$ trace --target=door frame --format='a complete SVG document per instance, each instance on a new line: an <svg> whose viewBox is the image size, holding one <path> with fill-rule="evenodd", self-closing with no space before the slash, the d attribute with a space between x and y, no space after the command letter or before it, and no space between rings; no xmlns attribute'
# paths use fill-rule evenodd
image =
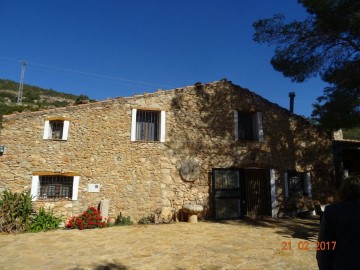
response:
<svg viewBox="0 0 360 270"><path fill-rule="evenodd" d="M216 215L216 199L239 199L239 208L240 212L236 217L226 218L227 219L238 219L243 217L245 209L244 206L245 191L244 186L245 186L243 174L245 174L238 168L212 168L212 189L213 197L212 195L214 219L223 219L221 218L217 218ZM238 188L226 189L215 189L215 171L237 171L238 173L238 183L239 187Z"/></svg>
<svg viewBox="0 0 360 270"><path fill-rule="evenodd" d="M270 212L271 217L276 218L278 213L278 208L276 196L276 174L275 169L259 168L212 168L212 182L211 180L212 185L211 189L212 195L213 211L213 215L215 219L221 219L216 217L216 199L221 198L240 198L240 212L237 217L229 218L225 219L238 219L243 217L246 213L246 191L245 182L246 184L245 176L245 172L247 169L251 170L256 169L263 170L267 170L269 174L269 181L270 181L269 185L270 203L269 201L270 207ZM215 190L215 170L235 170L239 172L238 176L239 178L239 188L223 190Z"/></svg>

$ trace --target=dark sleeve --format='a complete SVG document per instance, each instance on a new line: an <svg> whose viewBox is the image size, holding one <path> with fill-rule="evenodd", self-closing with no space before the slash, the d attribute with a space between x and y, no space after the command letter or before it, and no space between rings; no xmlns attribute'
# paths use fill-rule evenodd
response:
<svg viewBox="0 0 360 270"><path fill-rule="evenodd" d="M332 216L330 212L333 212L327 207L326 207L322 218L319 235L318 240L319 242L323 241L325 242L332 241L336 241L335 231L333 225L331 217ZM317 250L316 257L319 269L320 270L329 270L333 269L334 250Z"/></svg>

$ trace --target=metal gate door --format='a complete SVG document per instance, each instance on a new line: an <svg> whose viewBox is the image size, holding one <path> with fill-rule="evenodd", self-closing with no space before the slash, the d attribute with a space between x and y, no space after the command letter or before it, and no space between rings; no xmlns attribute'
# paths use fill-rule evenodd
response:
<svg viewBox="0 0 360 270"><path fill-rule="evenodd" d="M245 215L253 216L264 215L271 215L271 204L270 181L270 172L266 169L213 169L213 184L212 182L214 213L216 219L233 219L240 218Z"/></svg>
<svg viewBox="0 0 360 270"><path fill-rule="evenodd" d="M269 170L259 169L252 169L250 170L244 170L245 174L246 204L246 214L250 216L267 215L271 215L271 205L270 182L270 175Z"/></svg>
<svg viewBox="0 0 360 270"><path fill-rule="evenodd" d="M240 171L236 169L213 169L213 199L215 218L218 219L234 219L242 217L242 200L241 200L243 192L242 191L242 187L240 175Z"/></svg>

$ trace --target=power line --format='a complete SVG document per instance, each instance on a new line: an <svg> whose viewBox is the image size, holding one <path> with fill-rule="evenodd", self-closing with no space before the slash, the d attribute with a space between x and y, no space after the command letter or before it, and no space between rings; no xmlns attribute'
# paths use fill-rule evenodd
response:
<svg viewBox="0 0 360 270"><path fill-rule="evenodd" d="M46 68L51 69L68 72L97 77L100 78L114 80L126 82L130 83L146 85L150 85L160 87L165 87L174 88L174 86L167 85L156 83L140 81L117 77L102 74L92 73L86 72L72 69L53 66L38 63L32 62L27 62L27 64L31 64L33 66L37 66ZM0 59L19 62L19 60L11 58L5 57L0 56Z"/></svg>

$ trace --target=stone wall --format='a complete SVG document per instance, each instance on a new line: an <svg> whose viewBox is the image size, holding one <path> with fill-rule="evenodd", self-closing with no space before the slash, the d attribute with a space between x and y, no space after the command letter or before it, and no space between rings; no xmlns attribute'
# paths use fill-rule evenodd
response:
<svg viewBox="0 0 360 270"><path fill-rule="evenodd" d="M81 176L78 201L36 201L37 206L53 207L56 212L71 216L99 203L101 199L110 199L110 216L116 217L120 212L136 221L162 209L174 209L178 211L184 203L197 203L205 206L205 215L211 216L211 168L264 168L276 170L276 189L278 208L284 203L282 174L287 170L312 171L313 197L321 198L324 184L329 180L329 173L333 168L330 140L301 118L247 90L227 82L221 81L207 84L145 94L127 98L120 98L95 103L36 112L9 115L4 117L1 133L1 144L5 146L5 153L0 158L0 187L20 192L31 188L31 176L39 172L60 173L75 173ZM166 139L165 143L130 141L131 125L131 111L133 109L150 109L166 111ZM234 141L234 110L249 111L261 111L263 115L264 142ZM44 121L52 117L62 117L70 120L68 141L43 140ZM179 172L183 163L189 160L197 160L201 168L199 178L193 182L184 181ZM91 193L86 190L89 183L102 185L99 193Z"/></svg>

